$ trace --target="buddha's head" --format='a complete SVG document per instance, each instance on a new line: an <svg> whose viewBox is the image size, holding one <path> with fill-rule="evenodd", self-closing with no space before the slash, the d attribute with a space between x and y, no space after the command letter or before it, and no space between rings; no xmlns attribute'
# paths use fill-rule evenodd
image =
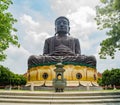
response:
<svg viewBox="0 0 120 105"><path fill-rule="evenodd" d="M68 19L66 17L62 16L60 17L58 17L55 21L55 28L56 34L69 34L70 29L69 24L70 24Z"/></svg>

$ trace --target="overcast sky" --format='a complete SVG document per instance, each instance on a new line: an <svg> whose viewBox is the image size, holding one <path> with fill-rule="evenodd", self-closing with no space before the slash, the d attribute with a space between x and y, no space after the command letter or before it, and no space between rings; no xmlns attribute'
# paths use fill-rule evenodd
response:
<svg viewBox="0 0 120 105"><path fill-rule="evenodd" d="M101 31L97 30L97 27L94 19L96 15L95 6L100 4L98 0L13 0L14 4L10 6L10 10L9 10L18 21L15 25L15 26L18 30L17 34L19 39L19 42L21 45L20 49L16 47L11 45L9 49L6 50L7 58L8 59L4 62L2 64L9 68L15 73L23 74L23 73L27 72L27 61L29 56L32 55L42 55L43 51L44 42L46 38L53 36L54 36L55 32L54 28L54 22L57 17L62 16L66 16L70 21L70 25L71 29L70 32L71 36L78 38L80 42L82 54L87 55L92 55L96 56L97 62L97 71L102 72L106 69L119 68L120 68L119 60L120 56L119 52L118 51L114 60L113 60L109 58L105 60L100 60L99 57L98 53L100 48L100 42L108 36L105 35L106 31L105 30Z"/></svg>

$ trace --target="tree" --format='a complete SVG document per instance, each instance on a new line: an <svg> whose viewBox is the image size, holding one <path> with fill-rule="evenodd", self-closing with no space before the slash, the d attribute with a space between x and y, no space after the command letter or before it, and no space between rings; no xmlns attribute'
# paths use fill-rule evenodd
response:
<svg viewBox="0 0 120 105"><path fill-rule="evenodd" d="M102 82L104 86L107 85L107 86L110 85L110 80L111 74L110 70L105 70L102 75Z"/></svg>
<svg viewBox="0 0 120 105"><path fill-rule="evenodd" d="M21 85L25 85L27 81L25 77L22 75L15 74L14 76L12 85L21 86Z"/></svg>
<svg viewBox="0 0 120 105"><path fill-rule="evenodd" d="M120 69L112 69L111 72L111 78L110 76L111 85L114 86L112 85L120 86Z"/></svg>
<svg viewBox="0 0 120 105"><path fill-rule="evenodd" d="M14 33L17 31L16 28L13 27L13 24L18 21L12 17L14 16L9 12L7 12L8 9L11 4L13 4L11 0L0 0L0 61L4 61L6 58L5 50L10 47L8 46L11 44L15 45L19 47L20 46L18 42L18 38L16 34Z"/></svg>
<svg viewBox="0 0 120 105"><path fill-rule="evenodd" d="M98 78L98 79L97 83L101 86L105 86L104 85L102 81L102 78Z"/></svg>
<svg viewBox="0 0 120 105"><path fill-rule="evenodd" d="M15 77L14 76L14 73L12 72L7 68L0 65L0 85L3 86L10 85L11 83L11 78Z"/></svg>
<svg viewBox="0 0 120 105"><path fill-rule="evenodd" d="M1 65L0 66L0 86L4 86L8 85L17 86L25 85L27 81L25 77L23 75L15 74L9 70L10 69L5 67Z"/></svg>
<svg viewBox="0 0 120 105"><path fill-rule="evenodd" d="M97 13L96 11L97 14L95 19L97 23L98 27L98 29L103 30L103 29L107 29L109 31L106 33L108 36L108 38L102 41L100 45L101 47L99 55L100 55L100 58L106 58L107 54L109 57L110 55L113 60L116 51L119 50L120 50L120 0L100 0L102 4L101 6L97 6L96 9Z"/></svg>
<svg viewBox="0 0 120 105"><path fill-rule="evenodd" d="M105 70L102 74L102 78L100 79L98 79L98 84L101 86L106 86L110 85L115 86L113 85L118 86L120 86L120 69L113 69L111 70Z"/></svg>

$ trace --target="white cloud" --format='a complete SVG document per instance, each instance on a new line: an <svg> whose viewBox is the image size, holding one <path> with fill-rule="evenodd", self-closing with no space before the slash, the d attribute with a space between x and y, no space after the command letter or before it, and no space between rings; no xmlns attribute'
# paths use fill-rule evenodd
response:
<svg viewBox="0 0 120 105"><path fill-rule="evenodd" d="M44 32L42 33L37 34L37 33L33 31L29 31L29 35L26 35L24 38L24 46L33 53L36 54L34 53L38 54L42 54L44 43L45 39L49 37L50 37L49 34Z"/></svg>
<svg viewBox="0 0 120 105"><path fill-rule="evenodd" d="M28 57L32 54L29 52L21 46L22 47L18 48L14 46L11 46L6 50L7 58L5 61L6 62L1 63L4 65L9 68L11 69L9 70L11 70L15 73L21 73L22 74L26 72L27 70L27 61Z"/></svg>
<svg viewBox="0 0 120 105"><path fill-rule="evenodd" d="M70 20L71 24L71 31L72 35L73 35L81 40L81 46L83 49L87 49L91 48L92 44L89 38L93 31L94 33L96 30L96 26L94 18L95 16L95 10L87 6L83 7L80 7L77 9L78 10L72 13L67 15L67 16Z"/></svg>
<svg viewBox="0 0 120 105"><path fill-rule="evenodd" d="M41 53L42 55L43 45L44 47L44 42L46 38L50 37L50 36L46 31L45 33L43 28L46 28L42 26L42 22L40 23L32 19L32 17L28 15L24 14L20 19L21 19L22 26L27 28L24 28L25 34L24 38L23 36L23 41L22 45L28 50L32 52L31 53L35 54L39 54ZM42 27L42 31L41 29Z"/></svg>
<svg viewBox="0 0 120 105"><path fill-rule="evenodd" d="M64 14L64 16L69 13L75 12L76 10L82 6L83 7L84 6L88 6L95 9L95 7L98 3L99 5L99 0L88 0L90 1L86 0L73 0L75 1L71 0L49 0L51 4L51 7L55 13L59 16L62 15L63 16Z"/></svg>
<svg viewBox="0 0 120 105"><path fill-rule="evenodd" d="M103 71L107 69L110 70L113 68L120 68L119 62L120 54L118 50L115 54L115 58L113 59L112 60L110 56L108 57L106 58L108 59L100 59L99 55L100 49L102 47L98 46L96 52L95 56L96 56L97 61L97 65L98 71L102 73Z"/></svg>
<svg viewBox="0 0 120 105"><path fill-rule="evenodd" d="M96 11L89 7L80 7L80 9L79 7L77 11L67 15L67 18L68 16L71 22L71 27L74 33L75 32L81 30L85 32L83 33L87 32L84 30L88 30L91 29L94 31L95 29L96 31L96 27L94 19L96 13L94 12ZM87 34L89 34L88 32ZM92 28L91 27L92 25Z"/></svg>
<svg viewBox="0 0 120 105"><path fill-rule="evenodd" d="M21 17L20 17L22 25L23 23L27 29L29 28L29 30L36 30L34 29L39 28L40 24L37 22L33 21L32 17L28 15L25 14ZM29 26L30 27L28 27L28 26Z"/></svg>

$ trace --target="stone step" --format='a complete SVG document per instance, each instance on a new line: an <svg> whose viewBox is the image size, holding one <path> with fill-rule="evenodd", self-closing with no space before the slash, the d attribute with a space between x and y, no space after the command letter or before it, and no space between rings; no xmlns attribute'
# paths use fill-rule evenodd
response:
<svg viewBox="0 0 120 105"><path fill-rule="evenodd" d="M92 104L97 103L120 103L120 99L100 99L92 100L94 99L86 100L87 99L79 100L40 100L26 99L10 99L0 98L0 103L4 102L5 103L24 103L39 104L74 104L72 105L77 104L87 104L92 103L90 104L94 103Z"/></svg>
<svg viewBox="0 0 120 105"><path fill-rule="evenodd" d="M0 105L38 105L38 104L34 104L24 103L0 103ZM106 103L108 104L104 103L94 103L94 105L120 105L120 103ZM90 104L68 104L71 105L93 105L93 103L88 103ZM40 105L62 105L60 104L39 104ZM67 104L62 104L64 105L69 105Z"/></svg>
<svg viewBox="0 0 120 105"><path fill-rule="evenodd" d="M114 95L110 96L112 95L102 96L71 96L73 97L69 96L70 97L66 96L58 96L60 97L56 96L19 96L5 95L0 95L0 98L13 99L34 99L38 100L36 99L43 100L49 100L53 99L58 100L67 100L65 99L69 100L73 100L72 99L76 100L87 99L105 99L103 98L108 99L118 99L119 98L120 100L120 95Z"/></svg>
<svg viewBox="0 0 120 105"><path fill-rule="evenodd" d="M5 95L20 96L60 96L58 97L63 96L68 96L66 97L76 96L101 96L116 95L120 95L120 91L116 92L65 92L61 93L57 92L58 93L52 92L29 92L31 91L27 92L29 91L25 92L27 91L23 92L18 92L14 91L13 92L11 91L5 91L7 92L2 91L4 92L0 91L0 95Z"/></svg>
<svg viewBox="0 0 120 105"><path fill-rule="evenodd" d="M90 105L94 104L96 105L99 104L104 104L106 103L108 105L109 103L113 103L113 105L117 103L119 105L120 103L120 91L118 92L65 92L61 93L49 92L25 92L27 91L23 92L14 92L10 91L4 92L6 91L0 91L0 104L1 105L1 103L8 103L6 104L10 103L13 104L11 103L24 104L37 104L46 105L44 104L51 105L58 105L56 104L62 105L60 104L67 105L73 105L88 104L92 104Z"/></svg>

